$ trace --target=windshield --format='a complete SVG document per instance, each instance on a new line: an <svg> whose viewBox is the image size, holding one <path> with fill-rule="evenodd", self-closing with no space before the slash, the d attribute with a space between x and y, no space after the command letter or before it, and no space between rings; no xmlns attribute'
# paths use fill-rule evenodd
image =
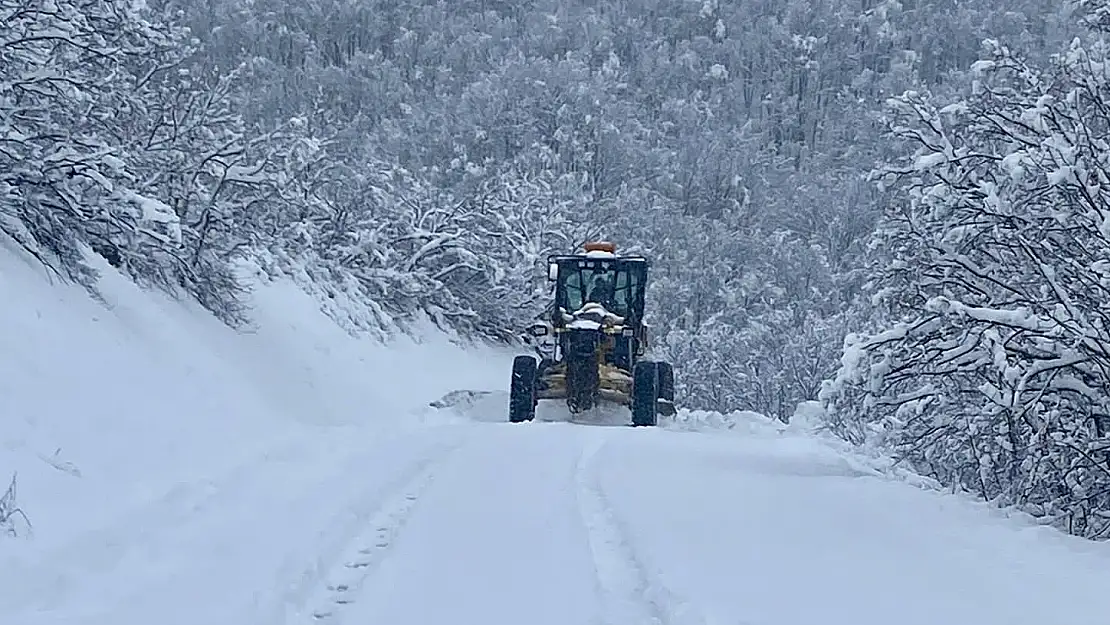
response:
<svg viewBox="0 0 1110 625"><path fill-rule="evenodd" d="M611 312L624 317L629 316L635 301L635 296L639 283L639 275L626 269L617 269L608 264L597 263L594 267L567 267L561 272L567 299L567 305L570 311L578 310L589 302L599 303Z"/></svg>

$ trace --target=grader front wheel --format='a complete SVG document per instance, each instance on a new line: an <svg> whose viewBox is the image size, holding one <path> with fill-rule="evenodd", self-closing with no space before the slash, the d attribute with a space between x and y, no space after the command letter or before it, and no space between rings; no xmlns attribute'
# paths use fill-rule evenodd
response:
<svg viewBox="0 0 1110 625"><path fill-rule="evenodd" d="M526 355L521 355L514 358L510 388L509 413L510 422L517 423L534 420L536 411L536 381L538 364L536 358Z"/></svg>
<svg viewBox="0 0 1110 625"><path fill-rule="evenodd" d="M648 361L640 361L633 366L633 374L631 410L632 426L656 426L658 418L657 407L657 401L659 397L659 368L657 363Z"/></svg>

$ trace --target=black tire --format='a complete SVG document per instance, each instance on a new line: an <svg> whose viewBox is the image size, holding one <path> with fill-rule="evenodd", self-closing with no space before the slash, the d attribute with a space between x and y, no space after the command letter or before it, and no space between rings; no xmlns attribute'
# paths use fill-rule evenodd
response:
<svg viewBox="0 0 1110 625"><path fill-rule="evenodd" d="M567 404L570 411L575 414L589 410L596 405L600 381L597 361L595 354L598 338L596 333L585 331L573 331L567 334L568 346L565 356L566 368Z"/></svg>
<svg viewBox="0 0 1110 625"><path fill-rule="evenodd" d="M595 361L583 359L567 360L567 405L569 410L575 414L584 412L594 407L599 384L598 369Z"/></svg>
<svg viewBox="0 0 1110 625"><path fill-rule="evenodd" d="M664 362L657 362L658 372L658 392L659 398L664 399L673 403L675 395L675 384L673 367L670 363Z"/></svg>
<svg viewBox="0 0 1110 625"><path fill-rule="evenodd" d="M631 413L632 426L657 426L657 400L659 396L659 368L657 363L648 361L640 361L635 364L633 370Z"/></svg>
<svg viewBox="0 0 1110 625"><path fill-rule="evenodd" d="M514 359L510 386L509 415L510 422L517 423L534 420L536 411L536 383L538 364L536 357L521 354Z"/></svg>

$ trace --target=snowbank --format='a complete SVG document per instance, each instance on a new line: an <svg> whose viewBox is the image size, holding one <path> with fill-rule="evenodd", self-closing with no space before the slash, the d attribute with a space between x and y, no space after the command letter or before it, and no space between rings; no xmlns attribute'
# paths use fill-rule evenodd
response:
<svg viewBox="0 0 1110 625"><path fill-rule="evenodd" d="M1046 522L1014 507L999 507L996 503L984 501L973 493L954 492L933 479L919 474L899 463L882 449L853 445L823 429L820 403L803 402L789 424L749 411L738 411L726 414L693 410L681 410L674 416L660 421L660 428L673 431L723 435L731 438L733 447L745 449L750 456L773 458L777 462L784 458L813 461L831 471L842 470L844 475L879 478L886 481L903 483L924 490L933 491L951 505L966 507L1038 532L1057 533ZM1071 537L1061 534L1052 540L1066 540Z"/></svg>
<svg viewBox="0 0 1110 625"><path fill-rule="evenodd" d="M862 475L894 479L924 488L940 488L938 483L897 464L895 460L882 450L852 445L823 429L822 408L818 402L809 401L799 404L789 424L752 411L737 411L725 414L698 410L680 410L675 416L660 420L660 426L666 429L676 431L731 433L772 445L793 447L799 454L838 459L851 466Z"/></svg>
<svg viewBox="0 0 1110 625"><path fill-rule="evenodd" d="M199 307L140 289L105 263L101 266L103 302L97 302L79 287L59 283L4 239L0 245L0 492L13 474L18 474L18 503L33 523L34 541L40 548L59 544L72 534L122 515L143 502L164 497L178 485L200 483L206 475L222 474L301 439L315 435L373 437L428 417L417 410L453 388L502 386L512 355L455 346L444 335L429 331L421 340L397 340L387 348L374 340L353 338L323 314L314 299L288 281L269 281L255 273L253 328L237 334ZM32 533L17 520L17 531L26 536Z"/></svg>

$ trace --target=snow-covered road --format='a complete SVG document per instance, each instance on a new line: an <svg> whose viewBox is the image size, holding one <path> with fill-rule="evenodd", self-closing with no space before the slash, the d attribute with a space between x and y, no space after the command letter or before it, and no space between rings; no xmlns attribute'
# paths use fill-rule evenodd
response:
<svg viewBox="0 0 1110 625"><path fill-rule="evenodd" d="M183 625L409 624L647 625L882 625L1082 623L1099 614L1110 579L1110 559L1105 550L1009 519L959 499L880 478L812 438L763 426L740 433L687 432L540 422L522 425L458 420L409 428L372 442L359 441L355 431L335 431L315 439L291 439L223 474L172 489L31 563L3 572L0 613L9 624Z"/></svg>
<svg viewBox="0 0 1110 625"><path fill-rule="evenodd" d="M1099 612L1110 576L1108 556L1045 529L1028 528L961 500L878 478L813 440L758 427L738 436L549 423L524 426L485 425L431 471L434 482L404 509L350 545L347 561L366 568L336 570L334 583L346 587L315 606L337 624L501 624L840 625L1029 624L1086 622Z"/></svg>
<svg viewBox="0 0 1110 625"><path fill-rule="evenodd" d="M51 285L34 264L0 246L0 478L18 474L18 499L35 526L0 537L0 625L892 625L1074 625L1107 622L1104 596L1110 585L1110 551L971 502L882 476L876 461L809 433L801 419L788 429L755 415L717 415L683 412L661 429L636 429L560 422L559 410L541 410L542 422L507 424L505 394L455 396L453 407L433 410L426 404L454 388L499 389L507 381L512 354L449 343L432 334L417 342L382 343L351 337L320 311L319 300L287 281L261 281L254 290L255 330L235 334L198 309L141 290L105 267L104 305L78 289Z"/></svg>

